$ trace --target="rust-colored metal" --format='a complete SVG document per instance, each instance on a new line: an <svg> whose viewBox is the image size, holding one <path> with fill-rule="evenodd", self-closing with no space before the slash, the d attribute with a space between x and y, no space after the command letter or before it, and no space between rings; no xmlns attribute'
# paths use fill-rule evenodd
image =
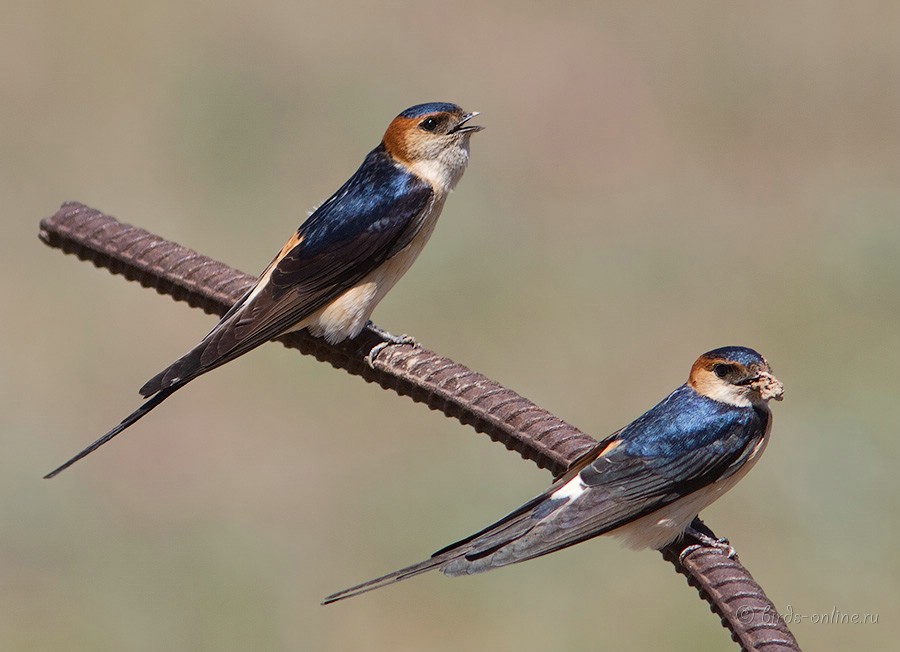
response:
<svg viewBox="0 0 900 652"><path fill-rule="evenodd" d="M367 329L356 338L334 346L300 331L277 339L285 345L424 404L481 432L557 475L597 442L591 437L513 391L458 363L416 345L388 343L369 365L368 356L373 347L385 341L376 329ZM255 279L224 264L76 202L69 202L41 223L40 237L45 243L80 258L212 314L221 315L251 287ZM722 623L744 650L793 651L800 649L774 606L744 567L715 548L701 547L685 552L691 540L668 546L662 553L722 618Z"/></svg>
<svg viewBox="0 0 900 652"><path fill-rule="evenodd" d="M357 337L334 346L305 332L293 333L278 339L285 345L411 398L475 428L542 467L558 473L565 469L569 460L596 444L595 440L514 392L466 367L426 349L410 345L387 345L377 356L371 367L366 360L370 350L385 340L374 330L367 329ZM139 228L124 224L98 211L78 203L65 203L55 215L42 221L40 236L44 242L151 288L214 314L221 315L251 287L255 278Z"/></svg>
<svg viewBox="0 0 900 652"><path fill-rule="evenodd" d="M710 604L711 611L719 615L723 626L730 630L733 640L741 645L742 650L768 652L799 652L800 648L785 621L761 587L742 564L737 556L729 557L725 550L709 546L696 545L687 535L683 540L669 545L661 551L663 558L672 563L676 570L687 578L689 584L698 590L700 597ZM713 538L717 536L697 517L692 524L692 528Z"/></svg>

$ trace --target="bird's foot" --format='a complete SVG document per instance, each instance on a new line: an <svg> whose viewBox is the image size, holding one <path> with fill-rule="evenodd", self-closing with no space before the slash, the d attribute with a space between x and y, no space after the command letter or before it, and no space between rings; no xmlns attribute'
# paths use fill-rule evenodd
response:
<svg viewBox="0 0 900 652"><path fill-rule="evenodd" d="M724 552L728 558L732 559L737 556L737 552L727 538L717 538L695 529L690 526L683 532L688 536L699 542L685 547L679 555L679 561L683 563L685 558L691 553L701 548L708 547L715 548Z"/></svg>
<svg viewBox="0 0 900 652"><path fill-rule="evenodd" d="M378 355L387 347L393 345L410 345L416 347L420 346L413 337L404 334L397 336L377 326L369 320L368 328L384 340L371 348L366 358L368 365L374 369L374 362Z"/></svg>

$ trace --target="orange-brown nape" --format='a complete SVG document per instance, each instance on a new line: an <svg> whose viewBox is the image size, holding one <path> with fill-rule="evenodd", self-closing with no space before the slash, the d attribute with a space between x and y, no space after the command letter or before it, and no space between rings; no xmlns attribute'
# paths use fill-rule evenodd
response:
<svg viewBox="0 0 900 652"><path fill-rule="evenodd" d="M408 140L415 140L414 131L417 127L419 120L401 116L397 117L391 122L386 131L383 138L383 143L386 150L389 153L397 160L403 163L411 163L415 148L408 143Z"/></svg>

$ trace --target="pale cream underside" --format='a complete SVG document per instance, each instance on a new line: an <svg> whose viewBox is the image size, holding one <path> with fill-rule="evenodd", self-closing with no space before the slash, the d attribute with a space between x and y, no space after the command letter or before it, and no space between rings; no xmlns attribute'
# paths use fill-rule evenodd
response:
<svg viewBox="0 0 900 652"><path fill-rule="evenodd" d="M678 538L700 512L728 491L743 478L756 462L764 450L768 441L771 425L771 418L765 434L750 455L745 464L731 476L701 489L667 506L608 533L611 536L618 538L625 546L635 549L650 548L659 549Z"/></svg>
<svg viewBox="0 0 900 652"><path fill-rule="evenodd" d="M324 338L331 343L337 343L349 337L354 337L362 331L376 306L411 266L431 236L447 195L443 194L436 197L421 228L409 245L395 255L333 301L290 330L298 330L308 328L313 335Z"/></svg>

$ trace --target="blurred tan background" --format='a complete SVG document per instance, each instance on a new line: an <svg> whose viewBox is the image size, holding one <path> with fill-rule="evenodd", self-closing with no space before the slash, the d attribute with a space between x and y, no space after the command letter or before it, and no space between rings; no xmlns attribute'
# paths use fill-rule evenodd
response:
<svg viewBox="0 0 900 652"><path fill-rule="evenodd" d="M376 322L482 371L598 437L625 425L683 381L698 353L725 344L751 345L767 356L787 389L766 456L741 485L704 515L731 542L778 607L804 619L791 627L807 649L885 649L896 642L900 587L896 405L900 386L900 8L895 3L689 4L580 3L544 9L517 3L330 2L7 2L0 41L0 190L3 200L2 455L0 459L0 648L7 650L361 650L734 649L713 614L655 552L632 553L605 539L483 576L452 580L435 573L331 608L318 606L323 595L417 560L495 520L547 486L551 476L445 417L277 346L267 346L191 385L114 443L51 482L39 477L134 409L140 384L195 343L215 320L46 248L37 240L38 220L73 198L253 273L260 272L301 219L350 175L399 110L435 99L482 111L470 166L420 260L375 313ZM879 615L877 625L815 624L813 616L832 612Z"/></svg>

